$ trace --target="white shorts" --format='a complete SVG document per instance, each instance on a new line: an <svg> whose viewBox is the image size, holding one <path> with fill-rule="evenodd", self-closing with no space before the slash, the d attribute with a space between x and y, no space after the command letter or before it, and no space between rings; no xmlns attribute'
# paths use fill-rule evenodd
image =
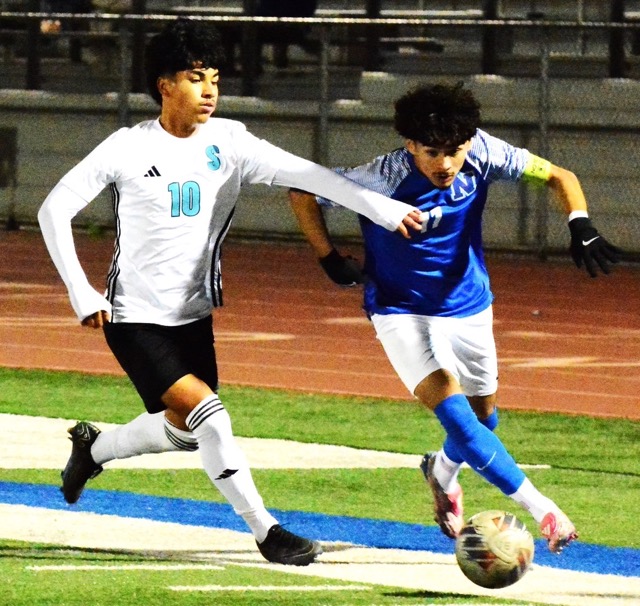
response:
<svg viewBox="0 0 640 606"><path fill-rule="evenodd" d="M477 314L465 318L443 317L405 314L373 315L371 319L379 339L393 367L412 395L420 382L435 371L441 369L449 370L456 378L466 396L487 396L497 392L497 356L493 331L493 315L491 306Z"/></svg>

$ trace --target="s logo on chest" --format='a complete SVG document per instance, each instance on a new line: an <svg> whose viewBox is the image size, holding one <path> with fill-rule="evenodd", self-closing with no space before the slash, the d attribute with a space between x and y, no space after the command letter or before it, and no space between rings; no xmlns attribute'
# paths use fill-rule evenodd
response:
<svg viewBox="0 0 640 606"><path fill-rule="evenodd" d="M212 145L206 148L205 152L210 161L206 164L211 170L216 171L220 169L221 165L221 161L219 155L220 151L217 145Z"/></svg>

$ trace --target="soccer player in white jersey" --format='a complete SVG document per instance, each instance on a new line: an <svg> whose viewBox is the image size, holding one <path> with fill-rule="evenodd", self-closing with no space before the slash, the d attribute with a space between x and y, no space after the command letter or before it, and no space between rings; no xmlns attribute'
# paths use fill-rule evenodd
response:
<svg viewBox="0 0 640 606"><path fill-rule="evenodd" d="M420 231L420 213L416 208L389 199L255 137L239 122L212 117L218 98L218 66L223 57L217 30L187 19L177 19L151 39L146 50L145 67L150 93L161 105L160 118L117 130L64 176L42 204L38 217L48 250L68 290L73 309L84 326L103 329L107 342L139 393L148 411L114 431L104 432L84 421L69 429L73 450L62 475L62 491L66 502L76 503L87 481L101 472L106 461L154 452L198 449L207 475L249 527L263 556L270 562L307 566L322 551L319 544L283 529L265 507L256 488L247 463L234 438L229 416L218 396L218 381L211 313L213 308L222 304L220 246L229 229L241 186L256 183L307 188L369 217L374 222L409 238L409 229ZM116 226L116 241L105 294L93 290L75 253L71 219L107 186L111 190Z"/></svg>
<svg viewBox="0 0 640 606"><path fill-rule="evenodd" d="M435 519L446 535L455 539L463 524L462 489L457 478L463 461L534 515L552 552L559 552L578 535L574 526L555 503L540 493L520 470L493 431L497 425L497 358L492 327L492 295L482 250L481 221L489 185L495 181L527 179L548 185L561 201L570 221L572 255L579 268L583 262L594 278L598 267L607 274L610 262L617 262L618 250L599 235L589 220L585 198L575 174L479 130L480 108L470 91L461 86L422 86L401 97L395 104L395 129L405 140L405 146L357 167L335 169L340 174L381 193L421 208L424 218L422 234L406 241L383 231L365 217L360 217L365 252L364 273L352 257L344 257L333 247L320 206L330 203L301 191L290 191L291 201L301 228L333 282L347 286L364 281L364 308L393 367L409 391L438 417L447 434L442 450L424 456L421 467L434 496Z"/></svg>

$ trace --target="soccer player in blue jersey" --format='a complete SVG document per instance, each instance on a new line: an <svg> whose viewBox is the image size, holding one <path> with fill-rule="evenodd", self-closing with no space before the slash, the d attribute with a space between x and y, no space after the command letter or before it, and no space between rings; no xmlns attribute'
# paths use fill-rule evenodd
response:
<svg viewBox="0 0 640 606"><path fill-rule="evenodd" d="M360 215L365 253L363 274L354 259L340 255L331 243L320 205L332 205L328 201L297 190L290 191L292 205L300 226L330 278L340 285L351 285L364 281L364 308L390 361L408 390L437 416L447 434L442 450L424 456L421 467L434 496L435 519L445 534L454 539L464 523L461 487L457 477L463 461L533 515L552 551L557 553L578 536L574 525L554 502L539 492L520 469L493 431L497 425L497 358L492 326L492 295L482 250L481 221L490 183L523 179L546 184L556 194L568 215L571 234L571 252L578 267L584 263L589 274L595 277L599 269L608 274L609 264L617 261L619 251L602 237L589 221L586 200L575 174L480 130L480 107L470 91L459 85L422 86L404 95L395 104L395 129L405 140L405 146L357 167L334 169L339 173L382 194L417 206L423 213L422 232L408 240L387 232Z"/></svg>

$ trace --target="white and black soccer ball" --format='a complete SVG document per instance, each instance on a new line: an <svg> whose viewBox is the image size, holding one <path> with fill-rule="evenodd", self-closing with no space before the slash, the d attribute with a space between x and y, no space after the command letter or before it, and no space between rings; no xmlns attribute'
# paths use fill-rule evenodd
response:
<svg viewBox="0 0 640 606"><path fill-rule="evenodd" d="M534 557L534 539L523 522L510 513L496 509L479 513L469 518L456 540L455 552L458 565L466 577L479 586L492 589L510 586L522 578L529 568Z"/></svg>

